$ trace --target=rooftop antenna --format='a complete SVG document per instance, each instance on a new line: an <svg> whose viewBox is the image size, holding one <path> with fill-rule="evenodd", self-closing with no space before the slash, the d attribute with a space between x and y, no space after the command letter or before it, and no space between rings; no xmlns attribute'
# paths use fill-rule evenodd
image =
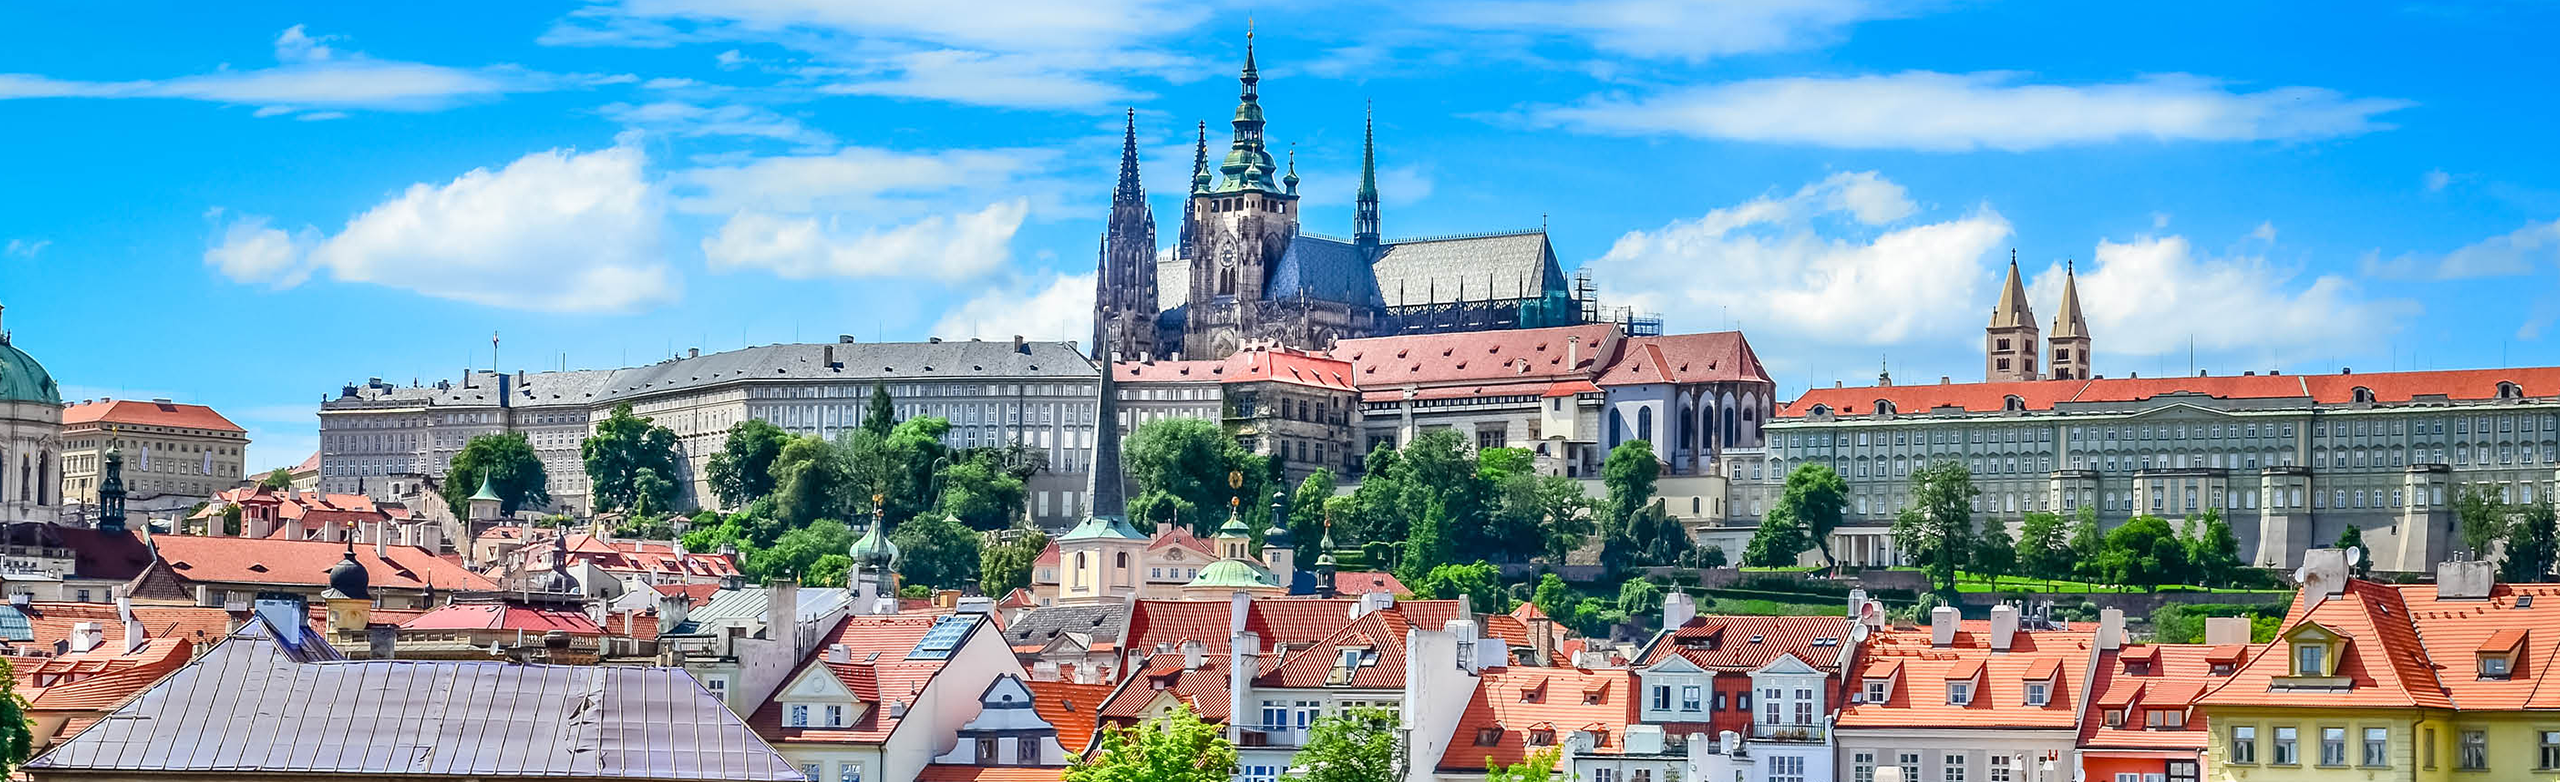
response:
<svg viewBox="0 0 2560 782"><path fill-rule="evenodd" d="M499 341L499 335L497 331L493 330L491 342L492 346L492 359L491 370L493 374L500 372L498 356Z"/></svg>

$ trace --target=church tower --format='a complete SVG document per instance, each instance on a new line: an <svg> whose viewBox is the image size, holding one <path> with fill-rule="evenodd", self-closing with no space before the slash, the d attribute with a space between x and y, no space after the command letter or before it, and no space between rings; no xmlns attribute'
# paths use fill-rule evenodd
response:
<svg viewBox="0 0 2560 782"><path fill-rule="evenodd" d="M1162 353L1157 343L1157 283L1155 223L1140 180L1134 124L1134 109L1130 109L1124 136L1124 147L1108 225L1103 235L1097 265L1097 293L1094 317L1093 357L1107 366L1117 356L1129 361Z"/></svg>
<svg viewBox="0 0 2560 782"><path fill-rule="evenodd" d="M1380 246L1380 229L1379 198L1376 184L1374 144L1374 113L1372 108L1364 118L1364 139L1361 182L1357 195L1355 213L1354 242L1364 260L1374 263L1377 259Z"/></svg>
<svg viewBox="0 0 2560 782"><path fill-rule="evenodd" d="M2051 354L2049 365L2052 379L2084 380L2091 377L2091 340L2076 291L2076 273L2071 263L2067 262L2065 282L2060 306L2049 337Z"/></svg>
<svg viewBox="0 0 2560 782"><path fill-rule="evenodd" d="M2024 288L2013 250L2005 282L1986 329L1986 382L2038 380L2037 360L2040 350L2038 328Z"/></svg>
<svg viewBox="0 0 2560 782"><path fill-rule="evenodd" d="M1197 359L1229 356L1262 328L1266 307L1264 286L1299 229L1293 176L1285 187L1264 136L1265 119L1258 101L1258 74L1249 31L1245 59L1240 75L1240 99L1232 120L1233 136L1216 184L1202 187L1198 178L1189 205L1190 217L1199 227L1189 251L1189 287L1182 354Z"/></svg>

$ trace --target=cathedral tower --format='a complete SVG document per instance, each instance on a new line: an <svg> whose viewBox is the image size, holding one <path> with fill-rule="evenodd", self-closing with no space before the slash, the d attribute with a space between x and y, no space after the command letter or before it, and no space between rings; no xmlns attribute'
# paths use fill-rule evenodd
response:
<svg viewBox="0 0 2560 782"><path fill-rule="evenodd" d="M1097 270L1093 357L1107 365L1117 356L1131 360L1162 353L1157 334L1157 283L1155 223L1140 180L1134 125L1134 109L1130 110L1124 137L1124 147L1109 220L1101 241Z"/></svg>
<svg viewBox="0 0 2560 782"><path fill-rule="evenodd" d="M1357 195L1355 212L1354 243L1365 260L1375 262L1380 245L1380 228L1379 201L1375 172L1374 135L1374 113L1371 109L1364 118L1364 139L1361 182Z"/></svg>
<svg viewBox="0 0 2560 782"><path fill-rule="evenodd" d="M2040 350L2036 320L2029 305L2013 250L2005 282L1986 329L1986 382L2037 380L2041 378L2036 367Z"/></svg>
<svg viewBox="0 0 2560 782"><path fill-rule="evenodd" d="M1278 303L1265 301L1265 284L1298 232L1297 196L1292 175L1285 185L1264 138L1264 116L1258 101L1258 72L1248 31L1245 61L1240 74L1240 99L1232 120L1233 136L1216 183L1202 188L1198 177L1188 208L1198 230L1189 249L1189 286L1182 352L1186 357L1205 358L1229 356L1263 328L1265 318L1281 316Z"/></svg>
<svg viewBox="0 0 2560 782"><path fill-rule="evenodd" d="M2068 261L2061 303L2049 337L2051 356L2049 364L2052 379L2086 380L2090 377L2092 362L2090 354L2091 340L2076 291L2076 272Z"/></svg>

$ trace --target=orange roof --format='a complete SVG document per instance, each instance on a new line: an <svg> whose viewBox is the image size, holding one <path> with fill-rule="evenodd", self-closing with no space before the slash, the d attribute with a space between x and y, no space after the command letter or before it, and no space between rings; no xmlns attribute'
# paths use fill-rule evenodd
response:
<svg viewBox="0 0 2560 782"><path fill-rule="evenodd" d="M1381 571L1339 571L1335 573L1334 586L1337 594L1354 596L1371 592L1393 595L1403 595L1411 593L1393 574Z"/></svg>
<svg viewBox="0 0 2560 782"><path fill-rule="evenodd" d="M1089 745L1099 723L1100 709L1111 694L1114 686L1106 684L1079 684L1062 681L1024 681L1032 694L1034 708L1041 718L1057 729L1059 743L1070 753L1082 753Z"/></svg>
<svg viewBox="0 0 2560 782"><path fill-rule="evenodd" d="M1485 769L1491 763L1514 764L1538 747L1532 747L1533 733L1545 731L1552 744L1561 744L1577 731L1590 730L1598 733L1594 754L1619 754L1625 751L1623 731L1636 717L1632 672L1624 669L1593 670L1545 667L1511 667L1487 671L1459 720L1440 763L1441 771L1468 771Z"/></svg>
<svg viewBox="0 0 2560 782"><path fill-rule="evenodd" d="M2079 684L2070 678L2090 658L2095 632L2018 630L2008 651L1995 653L1989 648L1988 621L1964 621L1951 646L1932 647L1930 629L1903 630L1887 629L1873 634L1863 649L1869 679L1892 675L1890 669L1879 672L1879 665L1896 664L1904 674L1884 701L1845 705L1835 723L1841 728L1886 728L1922 725L1968 728L2073 729L2079 723L2074 695ZM2055 669L2044 706L2027 705L2025 689L2033 674L2048 666ZM1946 682L1979 676L1966 704L1947 704Z"/></svg>
<svg viewBox="0 0 2560 782"><path fill-rule="evenodd" d="M2494 400L2501 383L2515 383L2525 398L2560 397L2560 367L2521 368L2308 375L2254 375L1931 384L1813 389L1779 409L1777 418L1801 418L1817 403L1846 416L1872 414L1876 400L1891 401L1899 414L1919 414L1944 405L1968 412L2001 411L2007 397L2017 395L2029 410L2050 410L2058 403L2138 401L2171 394L2190 394L2217 399L2285 399L2327 405L2352 403L2358 388L2367 389L2378 404L2404 403L2423 396L2441 396L2454 401Z"/></svg>
<svg viewBox="0 0 2560 782"><path fill-rule="evenodd" d="M2437 659L2431 663L2410 615L2409 590L2363 580L2349 580L2339 596L2314 601L2298 594L2283 629L2287 635L2311 621L2346 638L2333 664L2336 675L2350 681L2344 692L2325 687L2316 691L2278 686L2292 663L2286 654L2260 654L2202 699L2208 705L2334 706L2339 707L2452 707L2454 686L2482 693L2502 692L2509 697L2496 698L2520 705L2531 690L2531 682L2477 682L2469 660ZM2462 652L2444 657L2470 658L2469 650L2498 627L2479 622L2447 622L2440 632L2445 637L2462 637ZM2507 614L2492 621L2515 622L2534 620L2536 616ZM2433 586L2426 586L2422 597L2433 602ZM2475 689L2472 684L2500 685ZM2439 665L2445 669L2441 680L2437 672ZM2430 626L2431 637L2440 630Z"/></svg>
<svg viewBox="0 0 2560 782"><path fill-rule="evenodd" d="M97 624L105 643L121 649L125 628L112 604L36 601L22 610L29 620L34 639L25 646L50 651L56 642L67 640L78 623L92 622ZM133 609L135 617L142 623L145 635L151 638L186 640L200 647L219 640L231 630L229 613L218 607L137 605Z"/></svg>
<svg viewBox="0 0 2560 782"><path fill-rule="evenodd" d="M65 405L62 412L62 423L65 428L83 424L104 423L174 427L240 433L246 431L209 407L160 401L102 400Z"/></svg>
<svg viewBox="0 0 2560 782"><path fill-rule="evenodd" d="M1676 654L1710 671L1747 672L1757 670L1778 659L1781 654L1791 654L1813 668L1830 673L1838 671L1840 647L1850 629L1846 617L1800 616L1743 616L1701 615L1655 638L1640 655L1642 667L1650 667Z"/></svg>
<svg viewBox="0 0 2560 782"><path fill-rule="evenodd" d="M1186 381L1232 383L1270 381L1341 391L1353 391L1353 367L1350 362L1287 348L1243 350L1221 360L1142 361L1124 360L1113 364L1114 380L1122 382L1175 382Z"/></svg>
<svg viewBox="0 0 2560 782"><path fill-rule="evenodd" d="M190 661L195 645L184 639L147 642L142 649L127 653L120 642L87 652L62 655L31 663L20 663L14 669L19 694L33 711L65 710L108 711Z"/></svg>
<svg viewBox="0 0 2560 782"><path fill-rule="evenodd" d="M157 535L152 538L160 556L176 574L190 581L268 584L325 587L327 569L340 561L348 547L332 542L175 535ZM494 582L415 546L397 545L385 547L385 555L376 555L374 545L353 546L357 561L367 569L371 587L421 590L431 585L439 591L482 591L498 589Z"/></svg>
<svg viewBox="0 0 2560 782"><path fill-rule="evenodd" d="M1600 374L1596 382L1603 386L1666 383L1696 383L1737 381L1767 383L1770 379L1740 331L1716 332L1629 338L1618 361Z"/></svg>
<svg viewBox="0 0 2560 782"><path fill-rule="evenodd" d="M1623 339L1614 325L1597 324L1546 328L1392 336L1338 341L1330 356L1350 362L1354 368L1354 385L1362 387L1528 380L1589 379L1617 352ZM1578 366L1565 366L1571 339L1579 338ZM1547 383L1541 381L1531 395L1542 393Z"/></svg>
<svg viewBox="0 0 2560 782"><path fill-rule="evenodd" d="M872 705L851 725L843 728L789 727L784 725L782 704L768 699L752 715L747 724L769 742L880 743L894 730L902 717L891 717L885 703L892 700L912 703L925 686L948 662L942 659L907 661L906 656L941 617L930 613L848 616L828 635L821 638L788 680L796 680L808 670L827 670L863 703ZM826 662L831 646L840 644L847 647L849 663Z"/></svg>
<svg viewBox="0 0 2560 782"><path fill-rule="evenodd" d="M2202 714L2188 709L2202 693L2228 677L2212 673L2223 648L2198 644L2143 644L2100 654L2093 680L2093 689L2102 692L2083 721L2079 745L2084 749L2171 750L2202 750L2208 742L2207 726ZM2149 728L2145 711L2165 708L2187 713L2182 725L2176 728ZM2108 727L2104 713L2108 710L2124 710L2122 726Z"/></svg>
<svg viewBox="0 0 2560 782"><path fill-rule="evenodd" d="M2497 630L2478 647L2477 651L2484 653L2513 651L2528 638L2528 629L2520 627L2511 627Z"/></svg>

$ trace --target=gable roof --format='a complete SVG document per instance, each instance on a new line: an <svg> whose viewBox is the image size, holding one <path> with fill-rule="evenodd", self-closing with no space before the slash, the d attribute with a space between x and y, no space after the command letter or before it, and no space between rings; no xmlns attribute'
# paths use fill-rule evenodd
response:
<svg viewBox="0 0 2560 782"><path fill-rule="evenodd" d="M2201 644L2144 644L2101 653L2091 684L2091 692L2097 693L2084 716L2079 743L2082 748L2202 750L2209 742L2206 723L2200 715L2187 718L2180 728L2149 728L2141 711L2149 709L2188 709L2207 690L2228 677L2211 674L2218 648ZM2123 726L2106 726L2103 711L2109 708L2127 709ZM2128 659L2148 659L2148 666L2132 666L2126 665Z"/></svg>
<svg viewBox="0 0 2560 782"><path fill-rule="evenodd" d="M1607 323L1543 328L1407 335L1340 340L1329 355L1353 363L1355 384L1363 388L1494 382L1517 383L1536 381L1529 395L1542 394L1555 379L1588 380L1614 356L1622 337L1616 326ZM1574 337L1581 341L1575 366L1565 366Z"/></svg>
<svg viewBox="0 0 2560 782"><path fill-rule="evenodd" d="M1442 303L1533 300L1565 289L1565 279L1543 229L1469 235L1407 239L1385 244L1373 266L1376 287L1387 306L1400 307Z"/></svg>
<svg viewBox="0 0 2560 782"><path fill-rule="evenodd" d="M1623 669L1596 670L1544 667L1511 667L1486 671L1451 735L1439 765L1441 771L1481 771L1491 763L1516 764L1533 750L1526 744L1533 730L1552 730L1556 744L1563 744L1573 732L1588 729L1607 732L1604 741L1590 750L1592 754L1611 755L1625 752L1624 729L1637 720L1633 673Z"/></svg>
<svg viewBox="0 0 2560 782"><path fill-rule="evenodd" d="M582 611L496 603L453 603L434 608L399 625L403 630L437 631L519 631L538 634L558 630L574 636L603 636L606 632Z"/></svg>
<svg viewBox="0 0 2560 782"><path fill-rule="evenodd" d="M172 772L421 777L567 777L688 780L800 780L800 774L681 669L637 666L558 666L489 661L342 661L321 650L288 651L269 637L262 622L253 622L105 718L27 765L34 771Z"/></svg>
<svg viewBox="0 0 2560 782"><path fill-rule="evenodd" d="M1601 386L1668 383L1680 384L1741 381L1764 383L1771 382L1763 366L1740 331L1724 331L1678 335L1629 337L1619 359L1600 374L1595 382Z"/></svg>
<svg viewBox="0 0 2560 782"><path fill-rule="evenodd" d="M246 433L243 429L209 407L201 405L181 404L157 400L146 401L103 399L95 401L85 401L64 406L61 424L67 428L77 425L102 423L199 429L223 432Z"/></svg>
<svg viewBox="0 0 2560 782"><path fill-rule="evenodd" d="M2453 700L2421 643L2400 588L2350 578L2339 595L2315 602L2297 598L2282 627L2288 636L2310 622L2337 634L2344 640L2333 664L2334 674L2350 681L2346 691L2324 688L2314 695L2278 686L2279 680L2289 674L2291 662L2289 654L2259 654L2204 698L2208 705L2246 705L2370 707L2453 707Z"/></svg>
<svg viewBox="0 0 2560 782"><path fill-rule="evenodd" d="M1303 296L1312 300L1380 307L1380 281L1355 246L1341 240L1304 234L1292 236L1288 246L1270 272L1261 296L1265 301L1289 301Z"/></svg>
<svg viewBox="0 0 2560 782"><path fill-rule="evenodd" d="M1067 752L1081 754L1089 747L1100 722L1100 710L1115 688L1107 684L1082 684L1060 681L1024 681L1025 685L1031 690L1034 709L1041 718L1055 728L1061 745Z"/></svg>
<svg viewBox="0 0 2560 782"><path fill-rule="evenodd" d="M1880 664L1901 675L1886 701L1845 704L1835 723L1842 728L1906 728L1917 725L1957 728L2039 729L2072 730L2078 728L2079 706L2075 700L2079 685L2075 680L2093 653L2095 633L2080 631L2017 631L2007 652L1990 650L1987 620L1963 621L1951 646L1933 648L1929 628L1911 630L1884 629L1871 635L1861 651L1868 663L1865 677L1877 677ZM2024 686L2031 671L2040 676L2049 670L2054 676L2047 705L2026 705ZM1967 704L1947 704L1945 686L1949 679L1970 679L1976 682Z"/></svg>
<svg viewBox="0 0 2560 782"><path fill-rule="evenodd" d="M1638 665L1645 668L1675 657L1687 660L1703 669L1728 672L1754 672L1788 653L1824 673L1838 674L1841 649L1849 634L1850 624L1846 617L1802 616L1740 616L1700 615L1677 627L1659 634L1640 652Z"/></svg>
<svg viewBox="0 0 2560 782"><path fill-rule="evenodd" d="M2560 367L2525 367L2521 368L2306 375L2258 375L1955 383L1811 389L1779 409L1777 418L1801 418L1817 403L1843 415L1871 414L1874 400L1891 400L1900 414L1922 413L1946 405L1968 412L2002 411L2007 396L2020 396L2028 411L2051 410L2058 404L2139 402L2173 394L2189 394L2215 399L2293 400L2306 404L2339 405L2355 402L2355 388L2368 389L2379 404L2406 403L2422 396L2443 396L2449 401L2493 401L2501 382L2515 382L2525 398L2545 399L2560 396Z"/></svg>
<svg viewBox="0 0 2560 782"><path fill-rule="evenodd" d="M861 702L870 705L853 724L839 728L785 726L782 702L769 697L747 722L763 737L777 743L882 743L896 728L904 716L893 716L890 701L911 703L949 662L948 658L912 658L908 656L941 619L960 615L975 620L966 635L954 641L955 647L990 625L981 615L915 613L848 616L819 641L785 682L811 675L831 675ZM849 662L833 663L826 659L833 645L845 645Z"/></svg>
<svg viewBox="0 0 2560 782"><path fill-rule="evenodd" d="M341 560L348 546L336 542L173 535L155 535L153 544L174 573L191 582L221 582L326 587L326 570ZM415 546L391 545L379 556L372 545L353 546L357 561L366 568L372 588L453 591L486 591L498 589L497 583Z"/></svg>

